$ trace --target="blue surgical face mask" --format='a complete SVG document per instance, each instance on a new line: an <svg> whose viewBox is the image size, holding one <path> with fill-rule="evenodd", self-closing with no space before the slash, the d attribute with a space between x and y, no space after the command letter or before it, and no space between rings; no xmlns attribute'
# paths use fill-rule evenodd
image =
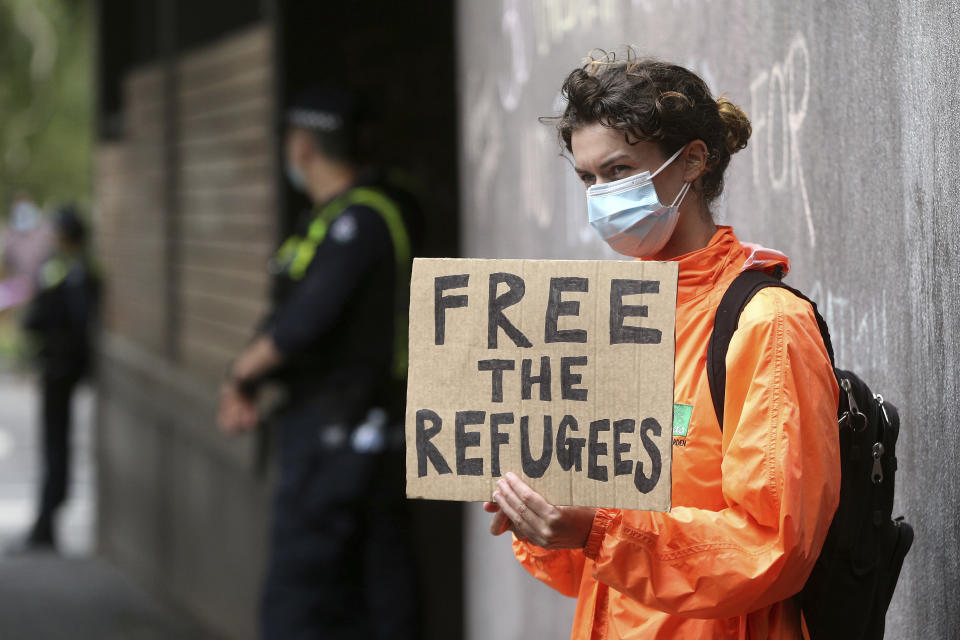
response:
<svg viewBox="0 0 960 640"><path fill-rule="evenodd" d="M652 179L678 157L685 147L682 147L652 174L647 171L619 180L589 187L586 194L589 222L610 247L623 255L644 258L655 254L663 248L673 233L679 216L679 207L691 184L685 183L670 206L661 204Z"/></svg>
<svg viewBox="0 0 960 640"><path fill-rule="evenodd" d="M285 169L286 177L295 190L307 195L307 183L303 172L298 168L291 164L286 164Z"/></svg>

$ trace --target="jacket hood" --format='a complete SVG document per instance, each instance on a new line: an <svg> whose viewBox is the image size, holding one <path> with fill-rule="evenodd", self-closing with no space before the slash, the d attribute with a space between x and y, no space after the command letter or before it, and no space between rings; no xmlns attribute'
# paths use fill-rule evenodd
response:
<svg viewBox="0 0 960 640"><path fill-rule="evenodd" d="M718 226L707 246L672 259L679 264L678 302L683 303L704 294L715 287L722 274L730 267L740 263L740 270L758 269L773 274L778 267L782 269L782 275L786 275L790 266L789 259L783 253L751 243L741 243L730 226Z"/></svg>
<svg viewBox="0 0 960 640"><path fill-rule="evenodd" d="M781 269L781 277L786 275L790 269L790 262L788 257L781 252L774 249L767 248L755 243L741 242L744 254L745 261L741 271L754 270L761 270L772 275L779 266Z"/></svg>

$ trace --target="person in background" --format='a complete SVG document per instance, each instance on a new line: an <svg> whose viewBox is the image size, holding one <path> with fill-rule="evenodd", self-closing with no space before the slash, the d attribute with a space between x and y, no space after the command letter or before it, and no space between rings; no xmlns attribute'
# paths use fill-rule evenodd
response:
<svg viewBox="0 0 960 640"><path fill-rule="evenodd" d="M0 233L0 311L21 305L32 297L42 264L51 253L54 242L50 225L45 215L25 192L17 193L11 205L6 226Z"/></svg>
<svg viewBox="0 0 960 640"><path fill-rule="evenodd" d="M56 212L52 222L56 247L40 268L35 294L23 316L23 328L36 340L41 388L42 479L38 513L27 539L28 548L56 548L55 526L57 513L66 499L70 472L71 405L74 392L79 382L89 373L93 355L92 347L98 307L100 285L87 254L87 228L74 207L66 206Z"/></svg>
<svg viewBox="0 0 960 640"><path fill-rule="evenodd" d="M406 313L411 260L418 235L417 210L408 196L388 184L376 170L366 168L360 146L365 122L355 97L333 90L311 89L295 100L286 117L286 173L293 186L307 195L315 206L296 233L283 243L271 265L278 280L275 305L247 348L236 358L222 387L218 417L220 428L229 434L253 429L259 420L256 399L261 383L269 378L285 388L287 403L278 415L280 470L273 511L269 564L262 597L261 632L264 640L295 640L299 638L402 639L417 638L418 614L414 568L405 515L402 445L403 390L406 371Z"/></svg>
<svg viewBox="0 0 960 640"><path fill-rule="evenodd" d="M722 96L715 100L701 78L681 66L634 56L632 50L624 61L609 54L571 72L562 87L568 104L557 122L558 133L586 188L589 221L613 250L635 258L677 262L679 269L676 324L675 415L683 435L673 441L672 510L667 513L553 506L512 472L502 478L486 510L495 513L491 533L515 532L514 555L532 575L577 601L573 639L633 639L802 638L803 621L796 599L818 557L840 497L840 455L837 426L838 385L810 303L781 288L764 288L745 306L726 358L725 410L721 426L712 402L705 365L707 345L721 296L740 271L759 268L782 276L790 265L785 255L739 241L731 228L715 225L709 204L720 195L730 156L746 146L752 128L744 112Z"/></svg>

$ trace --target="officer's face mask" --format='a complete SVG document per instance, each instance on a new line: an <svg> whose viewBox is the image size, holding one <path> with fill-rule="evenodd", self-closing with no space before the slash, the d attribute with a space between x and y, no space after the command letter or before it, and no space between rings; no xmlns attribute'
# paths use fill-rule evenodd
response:
<svg viewBox="0 0 960 640"><path fill-rule="evenodd" d="M685 147L682 147L652 174L648 171L615 181L589 187L586 194L589 222L610 247L619 253L633 257L644 258L655 254L663 248L673 233L679 217L679 207L691 184L685 183L670 206L661 203L653 183L653 178L678 157Z"/></svg>
<svg viewBox="0 0 960 640"><path fill-rule="evenodd" d="M307 194L307 182L303 171L291 163L287 163L285 166L285 173L288 180L294 189L304 194Z"/></svg>

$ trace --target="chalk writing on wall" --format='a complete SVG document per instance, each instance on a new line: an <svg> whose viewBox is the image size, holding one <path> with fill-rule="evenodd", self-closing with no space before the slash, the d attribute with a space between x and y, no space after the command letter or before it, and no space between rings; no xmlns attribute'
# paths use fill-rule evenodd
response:
<svg viewBox="0 0 960 640"><path fill-rule="evenodd" d="M750 84L750 115L753 127L752 159L753 163L753 182L755 187L769 186L774 193L787 193L799 206L805 221L810 247L816 247L816 233L802 165L800 135L806 117L810 91L810 57L805 36L798 32L793 38L784 59L761 71L754 76Z"/></svg>

